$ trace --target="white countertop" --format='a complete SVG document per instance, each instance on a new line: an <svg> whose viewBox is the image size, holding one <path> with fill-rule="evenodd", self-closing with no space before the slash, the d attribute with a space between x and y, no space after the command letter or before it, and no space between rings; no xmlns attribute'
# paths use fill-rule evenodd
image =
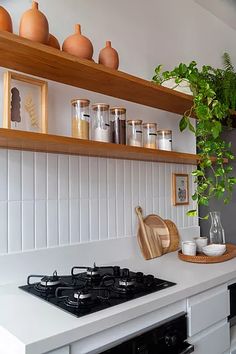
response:
<svg viewBox="0 0 236 354"><path fill-rule="evenodd" d="M134 271L141 271L147 274L152 274L157 277L178 283L177 285L110 308L86 316L81 318L77 318L55 307L48 303L21 290L15 285L0 286L0 353L4 354L1 345L1 336L9 337L13 342L15 340L14 354L41 354L59 347L79 340L93 334L158 309L220 284L228 282L236 277L236 258L227 262L207 265L187 263L179 260L176 253L171 253L161 257L147 261L136 258L116 263L122 267L127 267Z"/></svg>

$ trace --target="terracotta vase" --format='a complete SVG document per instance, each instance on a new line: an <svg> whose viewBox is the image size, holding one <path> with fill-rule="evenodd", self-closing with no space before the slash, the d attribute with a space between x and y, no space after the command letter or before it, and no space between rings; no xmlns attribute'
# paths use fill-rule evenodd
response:
<svg viewBox="0 0 236 354"><path fill-rule="evenodd" d="M49 34L49 38L48 45L55 48L60 50L60 44L56 37L51 34Z"/></svg>
<svg viewBox="0 0 236 354"><path fill-rule="evenodd" d="M75 27L75 34L72 35L67 38L64 42L62 48L62 50L66 52L76 56L82 59L86 59L91 60L93 55L93 46L90 40L86 37L81 34L81 27L78 23Z"/></svg>
<svg viewBox="0 0 236 354"><path fill-rule="evenodd" d="M107 67L114 69L118 69L119 65L119 58L118 53L111 45L111 41L106 41L106 45L105 48L102 49L99 54L99 61L98 59L99 64L102 64Z"/></svg>
<svg viewBox="0 0 236 354"><path fill-rule="evenodd" d="M10 15L4 7L0 6L0 30L4 31L13 32L13 29L11 17Z"/></svg>
<svg viewBox="0 0 236 354"><path fill-rule="evenodd" d="M19 31L19 35L22 37L29 39L33 41L38 42L45 44L47 44L49 39L49 25L47 19L44 14L40 11L38 9L38 4L35 0L32 3L32 9L29 10L24 13L21 18Z"/></svg>

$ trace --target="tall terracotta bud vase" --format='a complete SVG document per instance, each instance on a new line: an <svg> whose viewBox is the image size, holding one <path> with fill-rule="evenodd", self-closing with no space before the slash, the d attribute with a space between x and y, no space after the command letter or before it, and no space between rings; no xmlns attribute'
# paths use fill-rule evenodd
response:
<svg viewBox="0 0 236 354"><path fill-rule="evenodd" d="M78 23L75 27L75 34L72 35L67 38L64 42L62 48L62 50L66 52L76 56L82 59L86 59L91 60L93 55L93 46L90 40L86 37L81 34L81 27Z"/></svg>
<svg viewBox="0 0 236 354"><path fill-rule="evenodd" d="M0 6L0 30L4 31L13 32L13 29L11 17L10 15L4 7Z"/></svg>
<svg viewBox="0 0 236 354"><path fill-rule="evenodd" d="M32 3L32 9L29 10L24 13L21 18L19 31L19 35L22 37L29 39L33 41L38 42L45 44L47 44L49 39L49 25L47 19L44 14L40 11L38 9L38 4L35 0Z"/></svg>
<svg viewBox="0 0 236 354"><path fill-rule="evenodd" d="M99 54L99 64L102 64L107 67L114 69L118 69L119 65L119 58L118 53L111 45L111 41L106 41L106 45L105 48L102 49Z"/></svg>

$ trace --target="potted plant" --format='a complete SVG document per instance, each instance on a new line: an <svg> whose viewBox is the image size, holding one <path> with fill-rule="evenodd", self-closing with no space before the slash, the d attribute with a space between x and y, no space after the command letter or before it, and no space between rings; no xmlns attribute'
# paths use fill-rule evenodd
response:
<svg viewBox="0 0 236 354"><path fill-rule="evenodd" d="M153 78L153 82L166 85L169 80L173 80L179 89L181 82L188 83L193 95L193 104L191 108L184 113L179 125L181 131L188 129L194 133L196 137L197 151L200 157L200 159L197 169L192 173L195 178L194 180L196 187L192 199L197 201L198 205L203 205L208 206L211 198L223 198L225 204L229 203L232 195L233 187L236 183L236 179L232 174L232 165L224 163L226 158L229 162L233 160L234 156L231 151L231 144L223 140L221 135L227 120L227 129L230 124L230 116L231 110L235 110L236 106L236 74L230 60L229 54L225 53L223 57L224 69L216 69L209 66L204 66L200 69L197 68L197 64L194 60L188 65L182 63L171 71L162 72L162 67L160 64L155 70L155 75ZM196 127L193 126L190 119L193 115L197 118ZM189 210L187 215L192 216L197 215L197 210Z"/></svg>

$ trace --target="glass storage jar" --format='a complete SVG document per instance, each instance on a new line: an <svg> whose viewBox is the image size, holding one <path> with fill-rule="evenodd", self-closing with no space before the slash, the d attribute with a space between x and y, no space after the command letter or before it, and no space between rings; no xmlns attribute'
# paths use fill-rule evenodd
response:
<svg viewBox="0 0 236 354"><path fill-rule="evenodd" d="M141 147L142 145L142 120L128 120L127 123L127 145Z"/></svg>
<svg viewBox="0 0 236 354"><path fill-rule="evenodd" d="M98 141L109 142L110 142L110 134L109 113L109 105L104 103L93 104L92 107L93 116L92 123L92 140Z"/></svg>
<svg viewBox="0 0 236 354"><path fill-rule="evenodd" d="M126 109L122 107L114 107L110 109L110 120L111 138L111 142L118 144L126 144Z"/></svg>
<svg viewBox="0 0 236 354"><path fill-rule="evenodd" d="M158 149L163 150L173 151L172 150L172 131L170 130L160 130L157 132L158 142Z"/></svg>
<svg viewBox="0 0 236 354"><path fill-rule="evenodd" d="M90 119L89 111L89 107L90 101L87 99L74 99L71 101L72 109L72 137L83 139L89 139L89 117Z"/></svg>
<svg viewBox="0 0 236 354"><path fill-rule="evenodd" d="M156 147L157 128L157 124L155 123L143 123L143 147L147 148L156 149L157 145Z"/></svg>

